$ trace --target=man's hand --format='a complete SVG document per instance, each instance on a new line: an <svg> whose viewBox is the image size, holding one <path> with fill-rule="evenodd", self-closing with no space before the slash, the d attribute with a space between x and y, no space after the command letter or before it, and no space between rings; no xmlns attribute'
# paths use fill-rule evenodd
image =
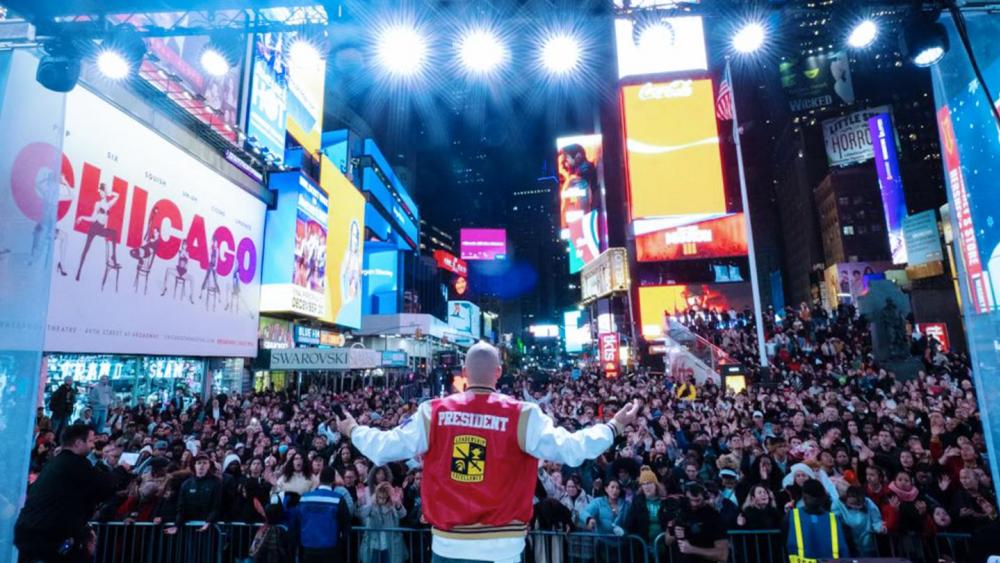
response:
<svg viewBox="0 0 1000 563"><path fill-rule="evenodd" d="M615 415L612 422L614 423L619 434L623 433L626 427L634 422L642 406L642 402L637 399L632 402L631 406L621 408Z"/></svg>
<svg viewBox="0 0 1000 563"><path fill-rule="evenodd" d="M336 421L337 431L344 437L350 438L351 433L358 423L348 410L344 409L340 409L344 417L341 417L334 413L333 419Z"/></svg>

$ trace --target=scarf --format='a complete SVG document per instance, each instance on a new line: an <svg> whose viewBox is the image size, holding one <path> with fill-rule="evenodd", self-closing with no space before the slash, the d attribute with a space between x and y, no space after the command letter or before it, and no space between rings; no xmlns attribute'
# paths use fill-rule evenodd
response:
<svg viewBox="0 0 1000 563"><path fill-rule="evenodd" d="M887 488L903 502L913 502L917 497L919 493L918 489L916 487L912 487L909 491L904 491L896 486L895 482L890 482Z"/></svg>

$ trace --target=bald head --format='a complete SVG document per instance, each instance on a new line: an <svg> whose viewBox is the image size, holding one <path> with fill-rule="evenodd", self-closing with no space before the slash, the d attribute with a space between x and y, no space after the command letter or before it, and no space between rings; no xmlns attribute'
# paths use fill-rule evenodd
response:
<svg viewBox="0 0 1000 563"><path fill-rule="evenodd" d="M501 368L499 352L496 348L486 342L479 342L468 350L465 361L465 369L467 381L470 386L485 386L492 387L499 377Z"/></svg>

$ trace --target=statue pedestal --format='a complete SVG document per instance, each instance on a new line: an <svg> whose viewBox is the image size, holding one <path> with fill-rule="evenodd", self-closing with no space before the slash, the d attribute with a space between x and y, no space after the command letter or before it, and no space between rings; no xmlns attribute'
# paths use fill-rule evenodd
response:
<svg viewBox="0 0 1000 563"><path fill-rule="evenodd" d="M906 359L898 360L887 360L880 363L883 368L895 375L895 380L903 382L910 381L916 378L919 371L924 368L923 362L916 358L911 357Z"/></svg>

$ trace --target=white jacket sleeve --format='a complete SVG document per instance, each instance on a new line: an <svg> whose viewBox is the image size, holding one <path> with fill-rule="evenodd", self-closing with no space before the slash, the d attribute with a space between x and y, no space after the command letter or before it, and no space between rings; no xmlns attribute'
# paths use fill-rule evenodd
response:
<svg viewBox="0 0 1000 563"><path fill-rule="evenodd" d="M376 466L395 461L407 460L425 452L428 447L427 432L430 418L430 402L424 402L418 408L415 414L407 421L401 425L389 431L384 431L366 426L357 426L351 433L350 440L353 444L364 456L369 458Z"/></svg>
<svg viewBox="0 0 1000 563"><path fill-rule="evenodd" d="M524 412L523 416L527 417L524 439L524 451L539 459L559 462L572 467L578 466L588 459L596 458L611 446L615 437L614 431L609 424L598 424L572 433L564 428L556 426L551 417L542 412L536 404L527 403L523 405Z"/></svg>

